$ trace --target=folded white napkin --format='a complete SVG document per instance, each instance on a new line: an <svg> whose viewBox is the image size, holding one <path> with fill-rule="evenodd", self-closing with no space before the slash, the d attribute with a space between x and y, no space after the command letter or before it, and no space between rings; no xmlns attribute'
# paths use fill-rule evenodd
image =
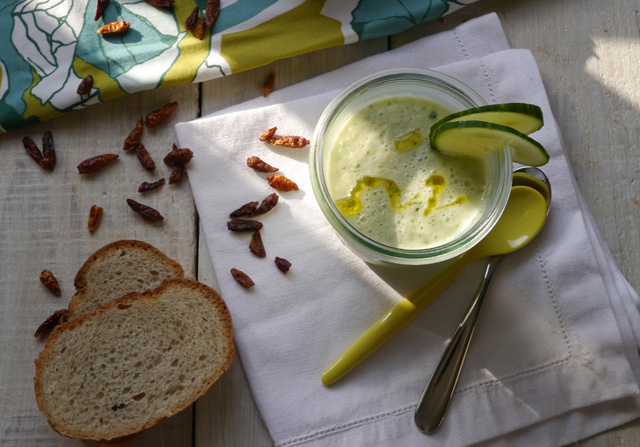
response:
<svg viewBox="0 0 640 447"><path fill-rule="evenodd" d="M621 275L595 227L574 182L535 62L529 51L510 50L497 17L493 14L465 23L454 30L435 35L279 91L209 117L176 126L180 146L193 149L195 156L187 171L221 291L232 313L237 347L258 406L276 446L460 446L478 443L489 446L543 446L567 444L640 416L640 382L638 297ZM546 126L534 135L552 155L544 169L553 184L553 200L549 220L540 236L526 248L507 257L497 271L446 420L436 435L423 435L413 424L413 411L424 386L476 288L483 265L479 262L469 268L428 309L393 339L329 389L319 382L323 370L399 299L434 273L435 267L376 268L365 263L343 246L315 203L308 172L308 150L273 147L256 139L265 129L278 125L278 133L311 136L317 119L338 88L374 70L395 66L434 67L467 83L491 103L528 102L542 106ZM248 251L250 235L229 232L225 226L230 212L246 202L262 199L273 191L261 175L246 167L247 156L258 155L297 183L301 190L281 193L277 208L260 217L267 258L258 258ZM230 268L237 268L249 274L257 285L245 291L232 279ZM275 255L292 261L291 271L284 276L273 263Z"/></svg>

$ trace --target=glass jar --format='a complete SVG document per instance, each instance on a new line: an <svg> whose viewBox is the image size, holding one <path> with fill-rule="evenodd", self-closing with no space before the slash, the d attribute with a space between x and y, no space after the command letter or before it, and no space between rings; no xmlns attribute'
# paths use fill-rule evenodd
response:
<svg viewBox="0 0 640 447"><path fill-rule="evenodd" d="M345 123L358 111L370 104L386 98L401 97L413 97L424 98L448 108L451 113L486 104L479 94L461 82L447 75L430 70L411 68L394 68L373 73L354 82L339 93L324 110L316 126L311 143L310 160L310 174L315 197L323 213L345 244L353 251L368 262L413 265L431 264L453 258L467 251L475 245L491 230L502 214L510 193L512 177L512 163L508 147L500 148L484 159L485 183L483 194L473 220L451 239L441 244L422 248L401 248L392 244L384 244L362 233L343 216L336 205L336 198L331 197L327 183L327 163L333 143Z"/></svg>

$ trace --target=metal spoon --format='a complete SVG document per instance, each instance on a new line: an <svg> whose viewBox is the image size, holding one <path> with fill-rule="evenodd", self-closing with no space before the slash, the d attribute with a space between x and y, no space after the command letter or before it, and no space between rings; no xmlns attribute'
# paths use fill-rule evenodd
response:
<svg viewBox="0 0 640 447"><path fill-rule="evenodd" d="M415 414L414 420L419 429L426 433L432 433L439 427L444 418L457 383L486 293L496 269L504 254L490 256L484 276L469 307L442 356L420 399ZM540 192L547 202L547 215L551 199L551 185L545 174L537 168L521 168L514 173L513 186L529 186Z"/></svg>

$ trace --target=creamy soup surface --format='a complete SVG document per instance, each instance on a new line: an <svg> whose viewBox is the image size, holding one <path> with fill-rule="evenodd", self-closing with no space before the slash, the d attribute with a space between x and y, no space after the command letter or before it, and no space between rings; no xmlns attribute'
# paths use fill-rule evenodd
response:
<svg viewBox="0 0 640 447"><path fill-rule="evenodd" d="M350 117L338 132L328 154L326 178L330 196L344 217L362 234L382 244L405 249L422 249L440 245L454 239L477 221L485 187L485 162L480 159L442 154L430 148L428 136L431 125L451 112L437 103L417 97L392 97L369 104Z"/></svg>

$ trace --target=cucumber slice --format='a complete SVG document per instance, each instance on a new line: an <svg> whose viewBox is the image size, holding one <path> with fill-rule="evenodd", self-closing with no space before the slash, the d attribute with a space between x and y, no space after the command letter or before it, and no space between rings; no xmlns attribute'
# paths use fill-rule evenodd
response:
<svg viewBox="0 0 640 447"><path fill-rule="evenodd" d="M467 120L482 121L512 127L518 131L527 135L540 129L544 124L541 108L535 105L523 103L506 103L504 104L493 104L469 109L451 114L445 117L433 125L431 129L432 132L445 123L456 121L469 121Z"/></svg>
<svg viewBox="0 0 640 447"><path fill-rule="evenodd" d="M510 127L498 124L481 121L454 121L443 124L429 136L432 149L445 153L483 158L501 147L507 146L511 149L512 158L514 162L530 166L541 166L547 163L550 156L541 144L524 134Z"/></svg>

